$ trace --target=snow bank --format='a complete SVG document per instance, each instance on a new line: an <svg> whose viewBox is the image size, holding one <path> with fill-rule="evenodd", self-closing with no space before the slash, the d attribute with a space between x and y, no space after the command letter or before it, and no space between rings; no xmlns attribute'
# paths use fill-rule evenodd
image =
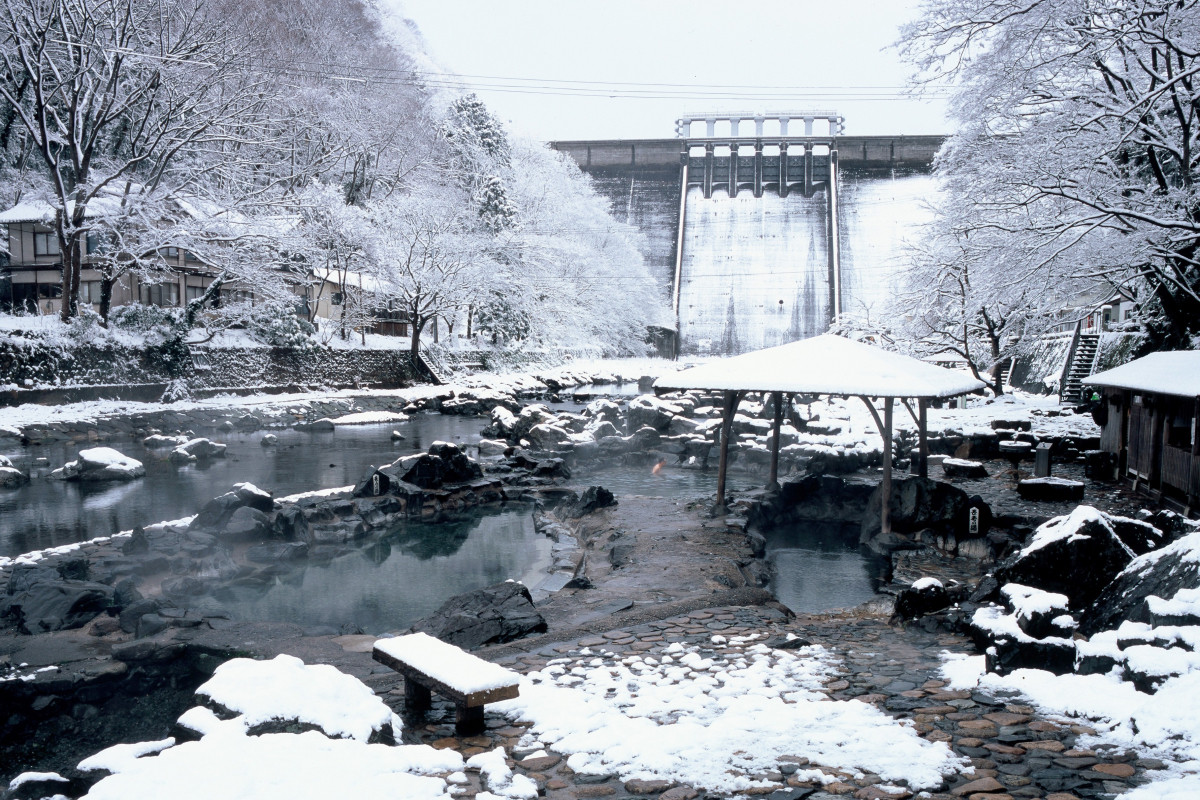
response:
<svg viewBox="0 0 1200 800"><path fill-rule="evenodd" d="M94 784L86 800L206 800L217 797L255 798L259 800L324 800L330 797L402 797L408 800L446 800L453 781L460 780L464 762L458 753L422 745L394 746L364 743L368 721L386 721L391 713L362 682L327 665L305 665L298 659L284 655L270 661L233 660L219 666L213 678L198 691L245 715L233 720L220 720L211 710L197 706L179 718L182 725L202 735L201 740L175 745L175 739L113 746L79 763L83 771L101 770L113 773ZM246 736L247 720L296 719L315 722L327 731L341 731L355 738L331 738L319 732Z"/></svg>
<svg viewBox="0 0 1200 800"><path fill-rule="evenodd" d="M461 757L452 751L439 751L427 746L392 747L343 739L330 739L314 731L298 734L269 734L261 736L214 735L170 748L153 757L138 758L97 783L85 797L89 800L157 800L165 796L177 800L210 800L214 798L254 798L258 800L326 800L331 797L401 797L407 800L442 800L447 797L447 781L435 775L462 768Z"/></svg>
<svg viewBox="0 0 1200 800"><path fill-rule="evenodd" d="M392 711L363 683L329 665L307 665L298 658L282 654L269 661L240 658L227 661L216 669L212 678L197 689L197 694L208 696L216 703L243 716L247 725L252 726L275 719L294 719L316 725L329 735L367 741L373 731L392 723Z"/></svg>

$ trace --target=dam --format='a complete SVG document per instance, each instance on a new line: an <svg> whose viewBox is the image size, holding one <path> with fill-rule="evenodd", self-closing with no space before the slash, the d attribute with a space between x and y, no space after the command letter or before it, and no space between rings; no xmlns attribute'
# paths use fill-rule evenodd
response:
<svg viewBox="0 0 1200 800"><path fill-rule="evenodd" d="M677 120L675 139L560 141L550 145L573 158L611 204L614 217L637 228L644 236L644 255L676 315L678 353L731 355L819 335L839 313L876 319L904 276L904 241L930 216L922 202L936 190L930 168L943 136L844 136L841 117L832 112L690 115Z"/></svg>

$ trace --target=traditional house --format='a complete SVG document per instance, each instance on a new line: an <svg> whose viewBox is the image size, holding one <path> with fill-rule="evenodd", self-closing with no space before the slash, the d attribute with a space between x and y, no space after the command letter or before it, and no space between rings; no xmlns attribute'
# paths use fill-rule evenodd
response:
<svg viewBox="0 0 1200 800"><path fill-rule="evenodd" d="M53 209L44 203L23 203L0 213L0 225L7 228L7 252L0 263L0 312L54 314L62 308L62 257L57 237L51 224ZM162 269L162 279L151 282L139 279L135 274L125 274L114 283L111 302L113 306L135 303L162 306L179 306L202 295L217 273L186 249L175 247L163 247L159 253ZM81 246L85 248L80 286L80 302L99 305L102 275L89 265L105 245L95 233L89 233ZM95 219L102 211L102 204L100 210L89 210L87 217Z"/></svg>
<svg viewBox="0 0 1200 800"><path fill-rule="evenodd" d="M1103 394L1095 416L1102 425L1101 448L1114 456L1117 477L1132 480L1135 488L1191 511L1197 509L1200 501L1200 439L1197 428L1200 417L1200 350L1155 353L1085 379L1084 385Z"/></svg>

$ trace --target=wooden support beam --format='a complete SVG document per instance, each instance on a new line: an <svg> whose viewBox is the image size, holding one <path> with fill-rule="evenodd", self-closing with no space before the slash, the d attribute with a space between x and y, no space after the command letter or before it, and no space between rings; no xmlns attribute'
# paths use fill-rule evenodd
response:
<svg viewBox="0 0 1200 800"><path fill-rule="evenodd" d="M891 397L884 397L883 450L883 477L881 485L881 532L886 535L891 532L890 509L890 502L892 483L892 439L893 417L893 402Z"/></svg>
<svg viewBox="0 0 1200 800"><path fill-rule="evenodd" d="M724 508L727 470L728 466L728 446L732 431L733 421L737 407L743 393L736 391L725 391L723 397L723 412L720 436L718 478L716 507L718 511Z"/></svg>
<svg viewBox="0 0 1200 800"><path fill-rule="evenodd" d="M783 392L772 392L772 400L775 406L773 422L769 479L768 488L778 488L778 469L780 445L781 428L783 416Z"/></svg>
<svg viewBox="0 0 1200 800"><path fill-rule="evenodd" d="M918 475L923 478L928 478L929 452L927 415L929 399L925 398L918 398L918 456L919 460L918 467Z"/></svg>

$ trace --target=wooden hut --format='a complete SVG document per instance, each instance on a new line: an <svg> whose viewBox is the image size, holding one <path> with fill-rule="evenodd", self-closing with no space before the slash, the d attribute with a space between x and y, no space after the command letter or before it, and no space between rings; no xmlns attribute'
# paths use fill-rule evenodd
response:
<svg viewBox="0 0 1200 800"><path fill-rule="evenodd" d="M1084 385L1101 392L1102 400L1096 419L1102 424L1101 449L1115 456L1117 476L1131 480L1136 488L1162 500L1177 503L1189 511L1196 510L1200 497L1200 439L1197 428L1200 420L1200 350L1154 353L1116 368L1093 375L1083 381Z"/></svg>

